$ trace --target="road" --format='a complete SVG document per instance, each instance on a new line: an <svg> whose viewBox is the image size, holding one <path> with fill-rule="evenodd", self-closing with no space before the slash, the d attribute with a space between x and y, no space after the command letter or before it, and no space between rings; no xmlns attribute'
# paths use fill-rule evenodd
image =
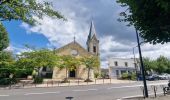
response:
<svg viewBox="0 0 170 100"><path fill-rule="evenodd" d="M0 90L0 100L66 100L65 97L70 97L68 96L75 97L71 100L116 100L123 97L134 96L138 95L142 95L141 87L142 83L143 82L135 82L135 83L117 84L111 84L97 85L79 86L62 87L44 88L38 88L20 89L2 90ZM168 81L155 81L153 82L147 82L148 86L148 89L150 94L154 92L153 91L151 88L151 85L158 85L158 91L156 92L162 92L160 85L163 84L167 84Z"/></svg>

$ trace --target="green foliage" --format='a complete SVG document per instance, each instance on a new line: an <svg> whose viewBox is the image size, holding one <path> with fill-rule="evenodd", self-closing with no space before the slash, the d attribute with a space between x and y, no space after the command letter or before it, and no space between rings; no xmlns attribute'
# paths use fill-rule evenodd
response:
<svg viewBox="0 0 170 100"><path fill-rule="evenodd" d="M86 64L86 67L91 69L96 68L98 68L100 66L100 62L98 58L99 57L93 56L89 56L87 57L83 57L81 60L81 61L85 66Z"/></svg>
<svg viewBox="0 0 170 100"><path fill-rule="evenodd" d="M129 74L127 73L123 73L121 77L123 79L129 79Z"/></svg>
<svg viewBox="0 0 170 100"><path fill-rule="evenodd" d="M153 60L151 60L148 58L144 58L143 61L145 68L146 71L151 72L151 71L156 69L157 65L157 62Z"/></svg>
<svg viewBox="0 0 170 100"><path fill-rule="evenodd" d="M32 83L39 84L43 83L43 78L39 77L35 77L34 80L34 82Z"/></svg>
<svg viewBox="0 0 170 100"><path fill-rule="evenodd" d="M0 10L1 8L0 13L1 11L0 16L0 21L4 21L17 20L21 20L31 25L35 24L36 20L35 21L35 17L41 18L42 20L43 16L49 16L55 18L64 19L62 15L58 12L53 10L52 8L52 4L48 2L39 2L36 0L3 0L0 4Z"/></svg>
<svg viewBox="0 0 170 100"><path fill-rule="evenodd" d="M9 78L1 78L0 81L0 85L9 85L11 82Z"/></svg>
<svg viewBox="0 0 170 100"><path fill-rule="evenodd" d="M137 30L139 30L140 34L140 36L145 40L143 41L149 42L154 44L158 43L162 43L162 44L170 41L169 36L170 38L170 21L169 23L170 17L170 2L167 0L117 0L117 2L121 4L122 8L123 7L127 9L119 14L124 17L118 20L121 21L128 22L129 24L127 25L134 25Z"/></svg>
<svg viewBox="0 0 170 100"><path fill-rule="evenodd" d="M26 68L35 69L35 68L39 69L41 67L55 67L57 65L57 61L58 57L55 55L54 55L52 51L45 49L40 49L42 50L37 50L30 52L25 52L20 55L19 54L18 67Z"/></svg>
<svg viewBox="0 0 170 100"><path fill-rule="evenodd" d="M18 78L27 78L28 75L31 75L33 70L31 69L16 69L16 71L14 73L15 77Z"/></svg>
<svg viewBox="0 0 170 100"><path fill-rule="evenodd" d="M132 72L134 73L131 73L131 80L136 80L137 78L136 73Z"/></svg>
<svg viewBox="0 0 170 100"><path fill-rule="evenodd" d="M159 73L159 74L164 73L170 73L169 69L170 71L170 60L167 58L163 56L161 56L159 57L155 60L151 60L148 58L144 58L143 62L145 67L145 70L149 72L153 71Z"/></svg>
<svg viewBox="0 0 170 100"><path fill-rule="evenodd" d="M90 78L89 80L90 76L90 71L91 69L95 69L96 67L96 69L100 66L100 62L98 58L99 57L93 56L89 56L87 57L88 56L81 58L82 65L83 64L84 64L88 70L88 71L87 75L88 73L87 78L85 81L87 82L91 82Z"/></svg>
<svg viewBox="0 0 170 100"><path fill-rule="evenodd" d="M64 56L60 56L60 63L59 67L62 68L67 68L71 70L72 70L79 66L80 64L80 63L79 59L69 55L62 55Z"/></svg>
<svg viewBox="0 0 170 100"><path fill-rule="evenodd" d="M0 52L0 78L8 78L10 74L10 73L14 73L15 69L14 70L14 65L15 61L13 57L11 52L1 51Z"/></svg>
<svg viewBox="0 0 170 100"><path fill-rule="evenodd" d="M8 47L9 43L8 34L5 29L1 22L0 23L0 51L2 51L6 48Z"/></svg>
<svg viewBox="0 0 170 100"><path fill-rule="evenodd" d="M15 84L17 83L17 80L14 78L10 79L12 78L1 78L0 81L0 85L9 85L12 84L10 85Z"/></svg>
<svg viewBox="0 0 170 100"><path fill-rule="evenodd" d="M123 73L121 79L136 80L136 73L132 72L134 73L129 74L131 73L127 74L129 73Z"/></svg>
<svg viewBox="0 0 170 100"><path fill-rule="evenodd" d="M12 65L14 62L14 58L12 57L12 53L11 52L1 51L0 52L0 68L8 67L12 66Z"/></svg>
<svg viewBox="0 0 170 100"><path fill-rule="evenodd" d="M165 56L160 56L160 57L156 59L157 63L157 66L156 71L159 73L167 72L165 71L169 68L167 67L170 67L169 63L170 65L169 61L170 62L168 59L169 58L163 57Z"/></svg>
<svg viewBox="0 0 170 100"><path fill-rule="evenodd" d="M61 68L61 69L65 68L66 70L66 76L64 80L62 81L65 83L69 82L68 79L68 75L67 77L68 71L69 70L75 70L78 66L79 68L79 66L81 63L79 59L69 55L62 55L64 56L59 56L57 67Z"/></svg>
<svg viewBox="0 0 170 100"><path fill-rule="evenodd" d="M100 74L97 72L95 72L94 75L95 78L98 78Z"/></svg>
<svg viewBox="0 0 170 100"><path fill-rule="evenodd" d="M29 24L30 25L32 25L41 24L36 21L36 18L43 19L43 16L48 16L54 18L62 19L66 20L65 19L58 11L54 11L52 7L52 3L46 2L39 2L36 0L0 0L0 51L1 51L8 47L9 43L8 34L6 31L5 27L2 25L2 21L8 21L15 20L19 20Z"/></svg>

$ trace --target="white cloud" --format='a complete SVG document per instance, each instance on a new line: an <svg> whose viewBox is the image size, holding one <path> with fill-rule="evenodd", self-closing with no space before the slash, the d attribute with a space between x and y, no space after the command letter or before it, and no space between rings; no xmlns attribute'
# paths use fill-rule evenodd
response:
<svg viewBox="0 0 170 100"><path fill-rule="evenodd" d="M28 52L32 50L27 48L26 48L22 46L18 46L10 45L5 49L5 51L14 52L16 54L21 54L23 52Z"/></svg>
<svg viewBox="0 0 170 100"><path fill-rule="evenodd" d="M30 32L36 32L37 34L41 34L45 36L49 41L51 43L47 43L48 48L49 47L53 46L58 47L60 47L72 41L73 41L74 34L76 35L76 39L79 43L85 47L86 47L85 44L89 30L90 21L92 16L93 16L94 21L96 28L97 34L100 39L100 47L102 63L101 65L104 67L107 67L107 59L110 57L127 57L125 58L133 57L133 53L132 49L137 45L136 40L135 31L131 26L130 28L126 26L125 27L125 23L119 23L117 20L119 16L119 12L123 11L123 10L115 1L111 0L93 0L89 1L83 0L72 0L70 3L70 0L45 0L48 1L53 2L53 6L55 10L59 10L66 17L68 21L65 21L53 19L46 16L45 15L43 20L39 19L36 20L41 23L41 24L34 27L30 27L26 24L24 23L23 22L21 26L25 28L29 34L33 34ZM163 55L170 58L170 44L168 43L169 44L162 45L158 45L152 46L154 45L146 44L141 46L143 53L142 51L143 56L148 57L155 58L159 56L159 55ZM138 57L137 47L135 50L135 55ZM43 0L37 0L41 2ZM20 50L23 51L25 50Z"/></svg>

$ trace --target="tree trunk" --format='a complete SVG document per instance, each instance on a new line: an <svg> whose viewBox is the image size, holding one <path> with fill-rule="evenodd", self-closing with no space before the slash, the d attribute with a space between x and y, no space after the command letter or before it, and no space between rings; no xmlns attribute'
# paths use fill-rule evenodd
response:
<svg viewBox="0 0 170 100"><path fill-rule="evenodd" d="M66 78L65 78L67 81L68 77L68 68L66 68Z"/></svg>
<svg viewBox="0 0 170 100"><path fill-rule="evenodd" d="M87 80L90 80L90 68L88 68L88 75Z"/></svg>
<svg viewBox="0 0 170 100"><path fill-rule="evenodd" d="M68 72L68 68L66 66L66 76L64 80L62 81L65 83L69 82L68 79L68 74L67 76Z"/></svg>
<svg viewBox="0 0 170 100"><path fill-rule="evenodd" d="M90 80L90 68L88 66L88 75L86 80L84 81L87 82L92 82L94 81Z"/></svg>

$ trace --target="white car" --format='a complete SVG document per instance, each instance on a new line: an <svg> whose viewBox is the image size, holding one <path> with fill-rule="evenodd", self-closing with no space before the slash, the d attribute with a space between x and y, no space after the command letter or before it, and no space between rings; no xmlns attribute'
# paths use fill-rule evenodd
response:
<svg viewBox="0 0 170 100"><path fill-rule="evenodd" d="M164 80L169 80L170 78L170 74L165 73L161 75L157 75L159 76L159 79Z"/></svg>

